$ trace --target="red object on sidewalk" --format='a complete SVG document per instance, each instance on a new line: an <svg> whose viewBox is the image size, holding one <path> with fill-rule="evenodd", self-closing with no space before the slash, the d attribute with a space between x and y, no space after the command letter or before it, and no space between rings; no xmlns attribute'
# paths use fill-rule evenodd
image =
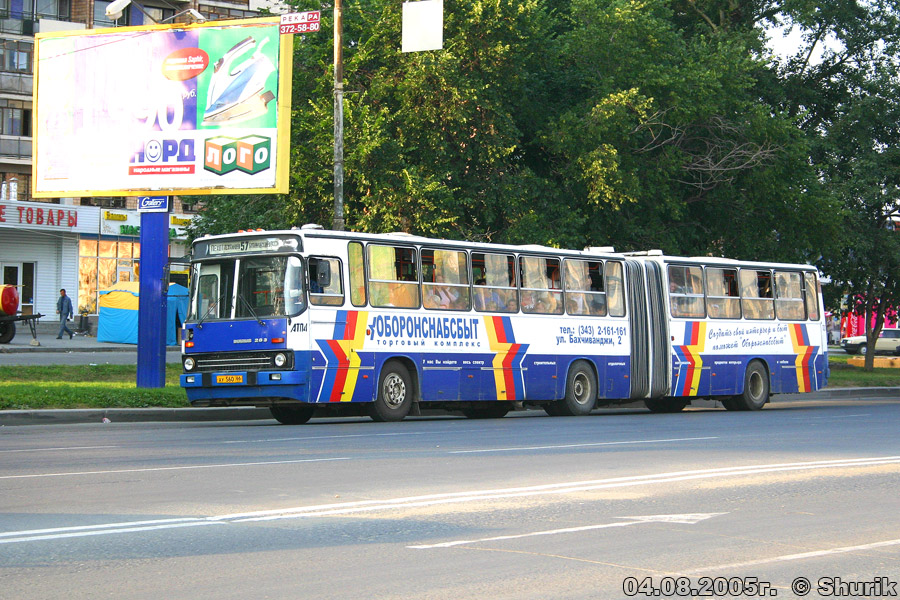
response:
<svg viewBox="0 0 900 600"><path fill-rule="evenodd" d="M11 316L15 315L19 305L19 295L15 286L9 285L0 285L0 315L6 315Z"/></svg>

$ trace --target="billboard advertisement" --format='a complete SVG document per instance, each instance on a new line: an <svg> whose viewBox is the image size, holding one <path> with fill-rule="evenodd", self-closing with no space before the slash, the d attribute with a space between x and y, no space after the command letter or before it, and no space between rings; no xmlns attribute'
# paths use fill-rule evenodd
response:
<svg viewBox="0 0 900 600"><path fill-rule="evenodd" d="M160 196L166 194L287 193L288 179L292 37L279 35L279 17L245 20L37 34L35 46L33 197L91 196Z"/></svg>

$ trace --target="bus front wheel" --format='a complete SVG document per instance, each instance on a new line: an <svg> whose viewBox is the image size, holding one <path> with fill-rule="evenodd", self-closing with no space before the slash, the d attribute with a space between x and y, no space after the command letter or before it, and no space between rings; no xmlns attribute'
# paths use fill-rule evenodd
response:
<svg viewBox="0 0 900 600"><path fill-rule="evenodd" d="M397 361L389 361L383 367L379 381L377 396L375 401L372 405L370 416L374 421L381 422L399 421L406 417L412 407L413 399L413 392L409 372L403 364Z"/></svg>
<svg viewBox="0 0 900 600"><path fill-rule="evenodd" d="M298 425L307 423L313 415L314 407L306 405L294 406L277 405L270 407L270 412L275 419L282 424L287 425Z"/></svg>

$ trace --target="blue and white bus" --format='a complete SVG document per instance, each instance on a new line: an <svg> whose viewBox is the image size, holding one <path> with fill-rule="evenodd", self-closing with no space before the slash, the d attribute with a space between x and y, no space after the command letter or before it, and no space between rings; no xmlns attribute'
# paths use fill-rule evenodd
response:
<svg viewBox="0 0 900 600"><path fill-rule="evenodd" d="M501 417L514 407L540 407L551 415L585 415L600 406L641 401L653 412L676 412L697 399L716 399L728 410L759 410L773 394L807 392L824 388L827 378L826 329L817 269L812 266L666 256L657 251L622 254L609 249L563 250L546 247L471 243L395 234L365 234L324 230L317 225L278 231L252 231L198 238L192 248L190 310L184 326L182 385L194 406L247 405L269 407L275 419L286 424L306 423L314 414L367 414L377 421L397 421L426 407L459 411L471 418Z"/></svg>

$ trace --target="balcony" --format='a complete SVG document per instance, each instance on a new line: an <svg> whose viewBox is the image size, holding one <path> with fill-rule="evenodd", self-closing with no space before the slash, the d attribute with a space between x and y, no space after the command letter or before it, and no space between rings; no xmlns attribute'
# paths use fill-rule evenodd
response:
<svg viewBox="0 0 900 600"><path fill-rule="evenodd" d="M32 159L32 151L33 141L31 137L9 136L0 135L0 162L7 161L15 161L20 164L30 164Z"/></svg>
<svg viewBox="0 0 900 600"><path fill-rule="evenodd" d="M0 92L11 94L19 94L30 97L33 95L33 75L29 74L19 73L0 72Z"/></svg>

